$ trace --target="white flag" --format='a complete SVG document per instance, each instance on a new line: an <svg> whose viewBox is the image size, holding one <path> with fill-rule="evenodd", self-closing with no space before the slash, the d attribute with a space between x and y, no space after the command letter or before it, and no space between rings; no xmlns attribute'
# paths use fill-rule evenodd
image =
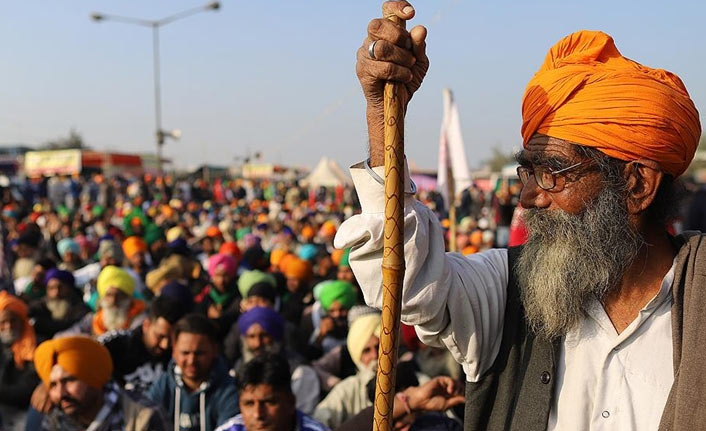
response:
<svg viewBox="0 0 706 431"><path fill-rule="evenodd" d="M449 181L453 181L454 185L453 189L457 195L470 186L471 182L470 173L466 157L461 130L458 108L454 100L450 89L443 89L443 99L444 109L440 137L438 170L437 173L437 188L444 198L445 203L447 208L449 208L450 200L448 195L449 187ZM451 178L448 177L449 169L451 172Z"/></svg>

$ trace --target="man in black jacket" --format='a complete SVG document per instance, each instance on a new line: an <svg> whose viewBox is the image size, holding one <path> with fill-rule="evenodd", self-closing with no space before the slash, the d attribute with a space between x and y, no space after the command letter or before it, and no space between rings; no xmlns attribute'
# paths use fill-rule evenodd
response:
<svg viewBox="0 0 706 431"><path fill-rule="evenodd" d="M155 298L150 306L149 316L145 320L141 326L129 331L112 331L100 337L99 340L109 351L114 362L113 379L126 390L142 393L167 369L167 365L171 357L171 338L173 325L186 313L180 303L169 297L160 296Z"/></svg>

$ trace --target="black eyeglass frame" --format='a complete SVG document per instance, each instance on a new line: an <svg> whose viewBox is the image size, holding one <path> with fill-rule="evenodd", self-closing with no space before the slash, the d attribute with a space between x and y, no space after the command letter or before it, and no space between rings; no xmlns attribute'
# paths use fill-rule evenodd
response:
<svg viewBox="0 0 706 431"><path fill-rule="evenodd" d="M582 165L587 162L582 161L565 168L555 171L550 170L548 167L540 166L533 168L525 166L519 166L517 169L517 174L522 185L526 185L531 175L533 175L538 186L545 191L560 191L558 190L554 190L557 186L557 177L570 171Z"/></svg>

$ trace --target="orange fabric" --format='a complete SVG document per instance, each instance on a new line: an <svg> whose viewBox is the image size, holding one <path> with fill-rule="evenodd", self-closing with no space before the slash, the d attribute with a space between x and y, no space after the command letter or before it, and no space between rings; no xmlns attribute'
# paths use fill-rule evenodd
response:
<svg viewBox="0 0 706 431"><path fill-rule="evenodd" d="M270 253L270 263L273 268L279 269L281 267L279 266L283 259L288 253L285 249L277 248L273 249Z"/></svg>
<svg viewBox="0 0 706 431"><path fill-rule="evenodd" d="M242 253L236 242L230 241L228 242L224 242L220 247L218 252L221 254L228 254L232 256L238 260L241 258Z"/></svg>
<svg viewBox="0 0 706 431"><path fill-rule="evenodd" d="M295 257L288 262L287 263L286 268L283 268L283 272L286 278L290 278L308 281L312 274L312 267L310 262Z"/></svg>
<svg viewBox="0 0 706 431"><path fill-rule="evenodd" d="M222 236L220 231L218 227L214 226L210 226L206 231L206 236L212 238L217 238Z"/></svg>
<svg viewBox="0 0 706 431"><path fill-rule="evenodd" d="M301 236L306 239L310 239L314 237L315 233L314 229L310 226L304 226L301 231Z"/></svg>
<svg viewBox="0 0 706 431"><path fill-rule="evenodd" d="M296 255L295 255L291 253L287 253L279 259L277 266L279 268L280 272L284 273L289 263L297 259Z"/></svg>
<svg viewBox="0 0 706 431"><path fill-rule="evenodd" d="M23 370L25 361L32 361L34 352L36 347L36 337L35 332L28 319L28 308L23 301L5 291L0 291L0 311L10 311L22 321L23 328L19 338L12 344L11 349L16 367Z"/></svg>
<svg viewBox="0 0 706 431"><path fill-rule="evenodd" d="M345 253L345 249L334 249L331 254L332 262L333 260L334 265L338 266L344 253Z"/></svg>
<svg viewBox="0 0 706 431"><path fill-rule="evenodd" d="M130 308L128 311L128 316L125 323L121 329L128 329L134 318L145 310L146 306L144 302L140 300L133 300ZM102 335L108 331L104 324L103 319L103 310L101 309L96 312L94 318L93 316L92 327L93 335L96 336Z"/></svg>
<svg viewBox="0 0 706 431"><path fill-rule="evenodd" d="M131 236L123 241L122 246L123 252L126 257L129 258L138 253L147 253L147 245L145 241L141 237L135 236Z"/></svg>
<svg viewBox="0 0 706 431"><path fill-rule="evenodd" d="M47 388L50 386L50 377L52 368L58 363L68 374L96 389L100 389L107 383L111 376L113 368L113 363L109 351L99 342L84 336L73 336L49 340L41 344L36 350L34 362L37 373Z"/></svg>
<svg viewBox="0 0 706 431"><path fill-rule="evenodd" d="M321 227L319 232L322 236L327 237L333 237L336 233L336 225L331 221L326 221Z"/></svg>
<svg viewBox="0 0 706 431"><path fill-rule="evenodd" d="M701 133L699 114L681 80L674 74L665 70L649 68L622 56L610 35L596 31L579 31L562 39L550 49L543 64L527 86L522 103L522 134L525 147L535 132L594 148L611 157L627 161L646 159L656 161L663 171L676 177L683 173L693 158Z"/></svg>

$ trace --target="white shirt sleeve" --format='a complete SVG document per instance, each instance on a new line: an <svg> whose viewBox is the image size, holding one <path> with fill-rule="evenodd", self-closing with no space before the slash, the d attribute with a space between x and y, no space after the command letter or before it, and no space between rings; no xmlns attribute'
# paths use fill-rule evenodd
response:
<svg viewBox="0 0 706 431"><path fill-rule="evenodd" d="M430 346L446 347L463 367L469 381L477 381L493 363L500 347L503 325L508 277L507 250L495 249L468 256L457 253L445 253L443 234L436 215L422 203L413 199L410 189L409 175L405 166L406 189L404 219L404 249L406 266L402 299L402 322L414 326L422 342ZM378 308L382 307L382 259L384 212L384 188L360 163L352 167L351 172L363 212L352 217L342 224L335 238L336 248L352 248L350 255L351 267L360 285L368 305ZM377 175L382 176L383 167L372 168Z"/></svg>

